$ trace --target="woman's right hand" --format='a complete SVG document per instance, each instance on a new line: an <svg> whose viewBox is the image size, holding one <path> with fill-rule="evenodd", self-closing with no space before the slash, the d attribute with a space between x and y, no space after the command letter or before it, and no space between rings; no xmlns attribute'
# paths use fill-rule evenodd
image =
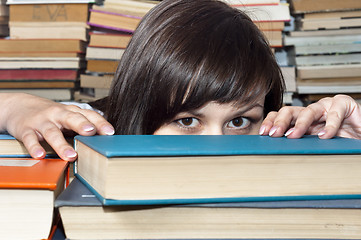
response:
<svg viewBox="0 0 361 240"><path fill-rule="evenodd" d="M110 135L114 134L114 129L111 124L104 119L101 115L94 111L82 109L74 105L66 105L42 98L22 93L1 93L0 96L0 130L5 131L24 143L31 156L35 158L44 158L46 154L44 148L40 145L40 141L45 140L63 160L73 161L77 158L77 154L71 145L69 145L64 136L64 132L71 132L77 134L88 136L96 134L105 135Z"/></svg>

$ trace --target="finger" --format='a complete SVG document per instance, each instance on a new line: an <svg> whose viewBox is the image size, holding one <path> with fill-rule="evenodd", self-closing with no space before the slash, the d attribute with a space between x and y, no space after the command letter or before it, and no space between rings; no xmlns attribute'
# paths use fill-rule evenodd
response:
<svg viewBox="0 0 361 240"><path fill-rule="evenodd" d="M324 106L321 104L317 102L309 105L300 112L295 123L295 125L293 131L287 136L290 138L299 138L306 134L312 127L313 124L324 124L321 122L323 122L322 118L325 112Z"/></svg>
<svg viewBox="0 0 361 240"><path fill-rule="evenodd" d="M277 114L277 112L273 111L271 112L269 112L266 117L263 121L259 130L259 135L268 135L270 130L273 126L274 119L276 118Z"/></svg>
<svg viewBox="0 0 361 240"><path fill-rule="evenodd" d="M345 106L345 101L337 101L337 99L333 99L331 106L328 111L327 115L326 116L326 123L324 129L318 134L320 138L325 139L331 138L335 136L340 128L344 119L346 116L347 109Z"/></svg>
<svg viewBox="0 0 361 240"><path fill-rule="evenodd" d="M33 158L40 159L44 158L46 156L46 152L44 148L41 146L37 133L33 130L29 130L24 132L20 139L23 143L25 147Z"/></svg>
<svg viewBox="0 0 361 240"><path fill-rule="evenodd" d="M55 125L52 123L48 123L40 130L38 130L45 140L54 150L58 155L61 158L68 161L73 161L77 158L77 154L75 150L73 148L65 139L63 134L59 128Z"/></svg>
<svg viewBox="0 0 361 240"><path fill-rule="evenodd" d="M81 135L93 135L96 133L103 135L114 135L114 129L112 125L107 121L98 113L94 111L81 109L77 107L74 108L70 106L71 111L65 113L67 116L59 118L60 126L74 131Z"/></svg>
<svg viewBox="0 0 361 240"><path fill-rule="evenodd" d="M269 130L269 135L273 137L280 137L284 135L286 131L287 130L288 130L286 134L287 135L291 134L292 129L289 128L293 126L293 125L298 116L302 109L305 109L302 107L298 107L295 106L291 107L284 107L280 109L275 119L274 120L273 127Z"/></svg>

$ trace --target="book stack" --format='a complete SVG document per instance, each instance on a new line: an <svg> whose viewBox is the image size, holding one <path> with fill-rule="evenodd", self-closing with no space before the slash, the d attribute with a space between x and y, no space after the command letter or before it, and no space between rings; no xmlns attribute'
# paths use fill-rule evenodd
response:
<svg viewBox="0 0 361 240"><path fill-rule="evenodd" d="M157 2L153 1L131 0L124 0L120 1L114 0L105 0L102 6L94 5L90 10L89 25L91 29L90 36L90 41L86 53L87 67L86 74L81 75L80 80L81 87L90 91L89 97L84 94L77 94L77 100L83 101L90 100L95 100L107 96L111 83L119 61L127 45L131 38L132 34L138 25L141 19L151 8L155 6Z"/></svg>
<svg viewBox="0 0 361 240"><path fill-rule="evenodd" d="M288 25L291 20L289 5L283 1L277 0L222 0L226 3L245 12L253 20L263 33L268 40L271 47L274 51L283 74L284 75L286 87L284 95L284 104L292 104L292 99L293 95L296 91L296 87L295 66L293 62L288 61L287 51L284 46L283 39L284 33L286 30L286 25Z"/></svg>
<svg viewBox="0 0 361 240"><path fill-rule="evenodd" d="M85 67L85 45L88 37L87 34L88 5L90 0L55 1L41 0L7 0L10 8L9 24L10 38L2 41L1 45L8 45L12 48L1 48L0 69L6 72L6 77L2 76L0 88L5 92L20 91L29 93L54 100L73 100L73 91L79 87L79 74Z"/></svg>
<svg viewBox="0 0 361 240"><path fill-rule="evenodd" d="M5 37L9 35L8 23L9 19L9 8L6 4L6 0L0 0L0 37Z"/></svg>
<svg viewBox="0 0 361 240"><path fill-rule="evenodd" d="M343 1L331 0L321 0L317 2L308 0L292 0L292 12L296 20L296 29L285 37L285 45L294 46L294 57L297 67L297 86L298 92L306 97L307 103L318 100L322 97L339 93L344 93L352 95L357 99L360 99L361 87L361 1L355 0L347 0Z"/></svg>
<svg viewBox="0 0 361 240"><path fill-rule="evenodd" d="M110 136L75 137L75 145L79 156L75 170L76 177L69 186L56 200L55 205L59 210L67 239L276 239L359 239L361 235L361 155L360 140L340 138L321 140L316 136L307 136L301 139L271 138L267 136L193 136L116 135Z"/></svg>
<svg viewBox="0 0 361 240"><path fill-rule="evenodd" d="M0 239L20 239L24 240L37 239L50 239L57 228L60 219L58 213L54 207L55 198L63 191L67 180L67 162L57 158L52 149L46 144L42 144L47 150L48 158L40 160L32 159L22 143L18 141L10 135L0 134L0 226Z"/></svg>

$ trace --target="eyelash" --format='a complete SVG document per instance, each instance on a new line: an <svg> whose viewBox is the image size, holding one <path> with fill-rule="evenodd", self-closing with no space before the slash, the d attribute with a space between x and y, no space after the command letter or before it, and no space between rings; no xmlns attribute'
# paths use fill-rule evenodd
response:
<svg viewBox="0 0 361 240"><path fill-rule="evenodd" d="M250 128L252 124L254 121L255 120L247 117L245 117L239 116L241 117L237 117L231 120L226 124L227 128L236 130L240 131L244 131ZM185 117L187 118L182 118L174 120L174 123L176 123L178 127L182 128L183 129L191 131L192 130L196 129L196 127L190 127L183 124L180 122L182 121L190 119L192 119L193 122L195 120L199 122L201 121L194 117ZM237 119L241 119L240 118L244 121L247 121L247 126L245 127L240 128L234 127L228 127L229 124ZM242 124L243 126L243 123Z"/></svg>

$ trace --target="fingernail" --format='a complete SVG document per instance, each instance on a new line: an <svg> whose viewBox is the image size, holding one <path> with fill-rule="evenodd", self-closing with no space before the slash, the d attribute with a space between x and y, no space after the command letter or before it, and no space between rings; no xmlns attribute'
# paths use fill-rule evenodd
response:
<svg viewBox="0 0 361 240"><path fill-rule="evenodd" d="M37 150L36 150L34 154L35 158L40 158L44 157L45 154L43 153L45 152L39 149Z"/></svg>
<svg viewBox="0 0 361 240"><path fill-rule="evenodd" d="M294 133L294 130L296 129L292 128L288 130L285 134L286 137L292 133L293 131Z"/></svg>
<svg viewBox="0 0 361 240"><path fill-rule="evenodd" d="M68 149L64 152L64 155L68 158L73 158L77 156L77 154L74 150Z"/></svg>
<svg viewBox="0 0 361 240"><path fill-rule="evenodd" d="M322 131L318 133L319 138L320 137L326 134L326 132L327 131L323 130Z"/></svg>
<svg viewBox="0 0 361 240"><path fill-rule="evenodd" d="M94 126L90 125L85 125L84 127L83 125L83 130L87 132L90 132L94 130L95 129Z"/></svg>
<svg viewBox="0 0 361 240"><path fill-rule="evenodd" d="M260 130L259 131L259 135L263 135L265 131L265 126L261 126Z"/></svg>
<svg viewBox="0 0 361 240"><path fill-rule="evenodd" d="M278 127L272 127L269 133L269 136L271 136L277 131Z"/></svg>
<svg viewBox="0 0 361 240"><path fill-rule="evenodd" d="M114 128L110 126L106 126L102 128L102 131L107 135L113 135L115 132Z"/></svg>

